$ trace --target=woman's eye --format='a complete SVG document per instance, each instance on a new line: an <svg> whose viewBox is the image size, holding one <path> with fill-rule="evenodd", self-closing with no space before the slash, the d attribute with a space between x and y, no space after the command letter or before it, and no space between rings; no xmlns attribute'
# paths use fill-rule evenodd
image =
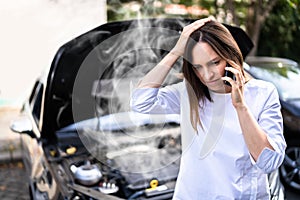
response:
<svg viewBox="0 0 300 200"><path fill-rule="evenodd" d="M192 66L196 69L200 69L201 67L201 65L194 65Z"/></svg>
<svg viewBox="0 0 300 200"><path fill-rule="evenodd" d="M214 66L215 65L217 65L221 62L219 61L213 61Z"/></svg>

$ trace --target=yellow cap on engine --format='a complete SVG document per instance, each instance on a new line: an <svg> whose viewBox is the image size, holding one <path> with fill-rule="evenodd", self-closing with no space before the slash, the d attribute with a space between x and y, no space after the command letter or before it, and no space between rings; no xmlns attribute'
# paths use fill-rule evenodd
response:
<svg viewBox="0 0 300 200"><path fill-rule="evenodd" d="M74 154L77 150L76 147L70 146L72 147L67 148L66 151L67 154L70 155Z"/></svg>
<svg viewBox="0 0 300 200"><path fill-rule="evenodd" d="M150 187L154 189L155 188L158 186L158 180L156 179L154 179L150 181Z"/></svg>

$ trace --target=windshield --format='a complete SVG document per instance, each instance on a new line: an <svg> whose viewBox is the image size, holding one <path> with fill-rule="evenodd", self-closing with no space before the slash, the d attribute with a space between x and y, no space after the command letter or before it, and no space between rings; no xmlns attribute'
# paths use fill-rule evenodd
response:
<svg viewBox="0 0 300 200"><path fill-rule="evenodd" d="M287 100L300 99L300 93L295 91L300 91L300 70L299 65L295 65L287 64L279 62L274 62L272 63L256 63L251 66L248 70L251 75L258 79L260 79L268 81L273 83L276 87L278 91L281 98L285 100Z"/></svg>

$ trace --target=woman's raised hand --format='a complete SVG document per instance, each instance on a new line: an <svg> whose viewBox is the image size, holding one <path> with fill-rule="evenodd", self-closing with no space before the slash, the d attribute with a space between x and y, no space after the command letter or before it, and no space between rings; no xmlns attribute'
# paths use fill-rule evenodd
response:
<svg viewBox="0 0 300 200"><path fill-rule="evenodd" d="M178 40L175 46L171 51L174 54L178 56L183 56L188 39L192 33L204 25L205 23L210 21L214 19L211 17L207 17L209 18L204 18L196 21L184 27L179 39Z"/></svg>

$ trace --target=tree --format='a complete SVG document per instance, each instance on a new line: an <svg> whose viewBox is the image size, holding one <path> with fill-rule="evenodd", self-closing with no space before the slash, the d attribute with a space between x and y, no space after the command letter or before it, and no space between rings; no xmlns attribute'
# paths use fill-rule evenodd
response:
<svg viewBox="0 0 300 200"><path fill-rule="evenodd" d="M250 54L251 55L263 55L285 57L291 58L300 62L300 55L299 51L300 45L300 0L242 0L238 1L232 0L222 1L216 0L212 2L203 0L201 3L209 8L213 8L215 9L210 9L212 14L217 17L219 21L243 27L254 43L254 47ZM263 39L259 39L261 35Z"/></svg>
<svg viewBox="0 0 300 200"><path fill-rule="evenodd" d="M256 55L259 40L262 27L264 27L266 21L272 13L274 7L279 4L292 8L295 10L299 9L299 0L225 0L153 0L137 0L133 1L129 0L110 0L108 3L108 14L109 20L113 20L144 17L171 16L166 12L165 8L171 4L176 5L186 6L186 10L190 6L197 6L209 12L197 16L188 13L182 14L170 15L174 17L200 18L208 15L212 15L216 17L218 21L238 26L244 29L253 41L254 47L250 54L251 55ZM275 18L280 18L280 16L271 16ZM275 22L285 23L279 20ZM299 12L295 14L299 16Z"/></svg>
<svg viewBox="0 0 300 200"><path fill-rule="evenodd" d="M214 9L209 9L213 12L211 14L217 17L218 20L226 23L233 24L238 26L243 27L254 43L254 47L250 54L255 56L257 49L257 44L259 40L259 36L260 34L261 28L264 24L267 18L278 1L279 0L241 0L237 1L235 0L219 1L221 0L207 1L203 4L209 7L214 7ZM202 3L205 1L203 0Z"/></svg>
<svg viewBox="0 0 300 200"><path fill-rule="evenodd" d="M300 9L300 1L298 0L291 1L280 0L276 5L268 18L265 23L264 27L262 28L261 35L258 45L259 48L257 52L258 55L265 55L289 58L300 62L300 51L299 53L300 45ZM271 42L269 38L273 38Z"/></svg>
<svg viewBox="0 0 300 200"><path fill-rule="evenodd" d="M260 34L262 26L263 26L267 18L270 14L273 8L276 4L278 0L270 0L266 1L262 0L254 1L256 0L251 0L248 8L246 26L247 33L248 33L252 40L255 45L253 49L250 54L255 55L257 51L257 48Z"/></svg>

